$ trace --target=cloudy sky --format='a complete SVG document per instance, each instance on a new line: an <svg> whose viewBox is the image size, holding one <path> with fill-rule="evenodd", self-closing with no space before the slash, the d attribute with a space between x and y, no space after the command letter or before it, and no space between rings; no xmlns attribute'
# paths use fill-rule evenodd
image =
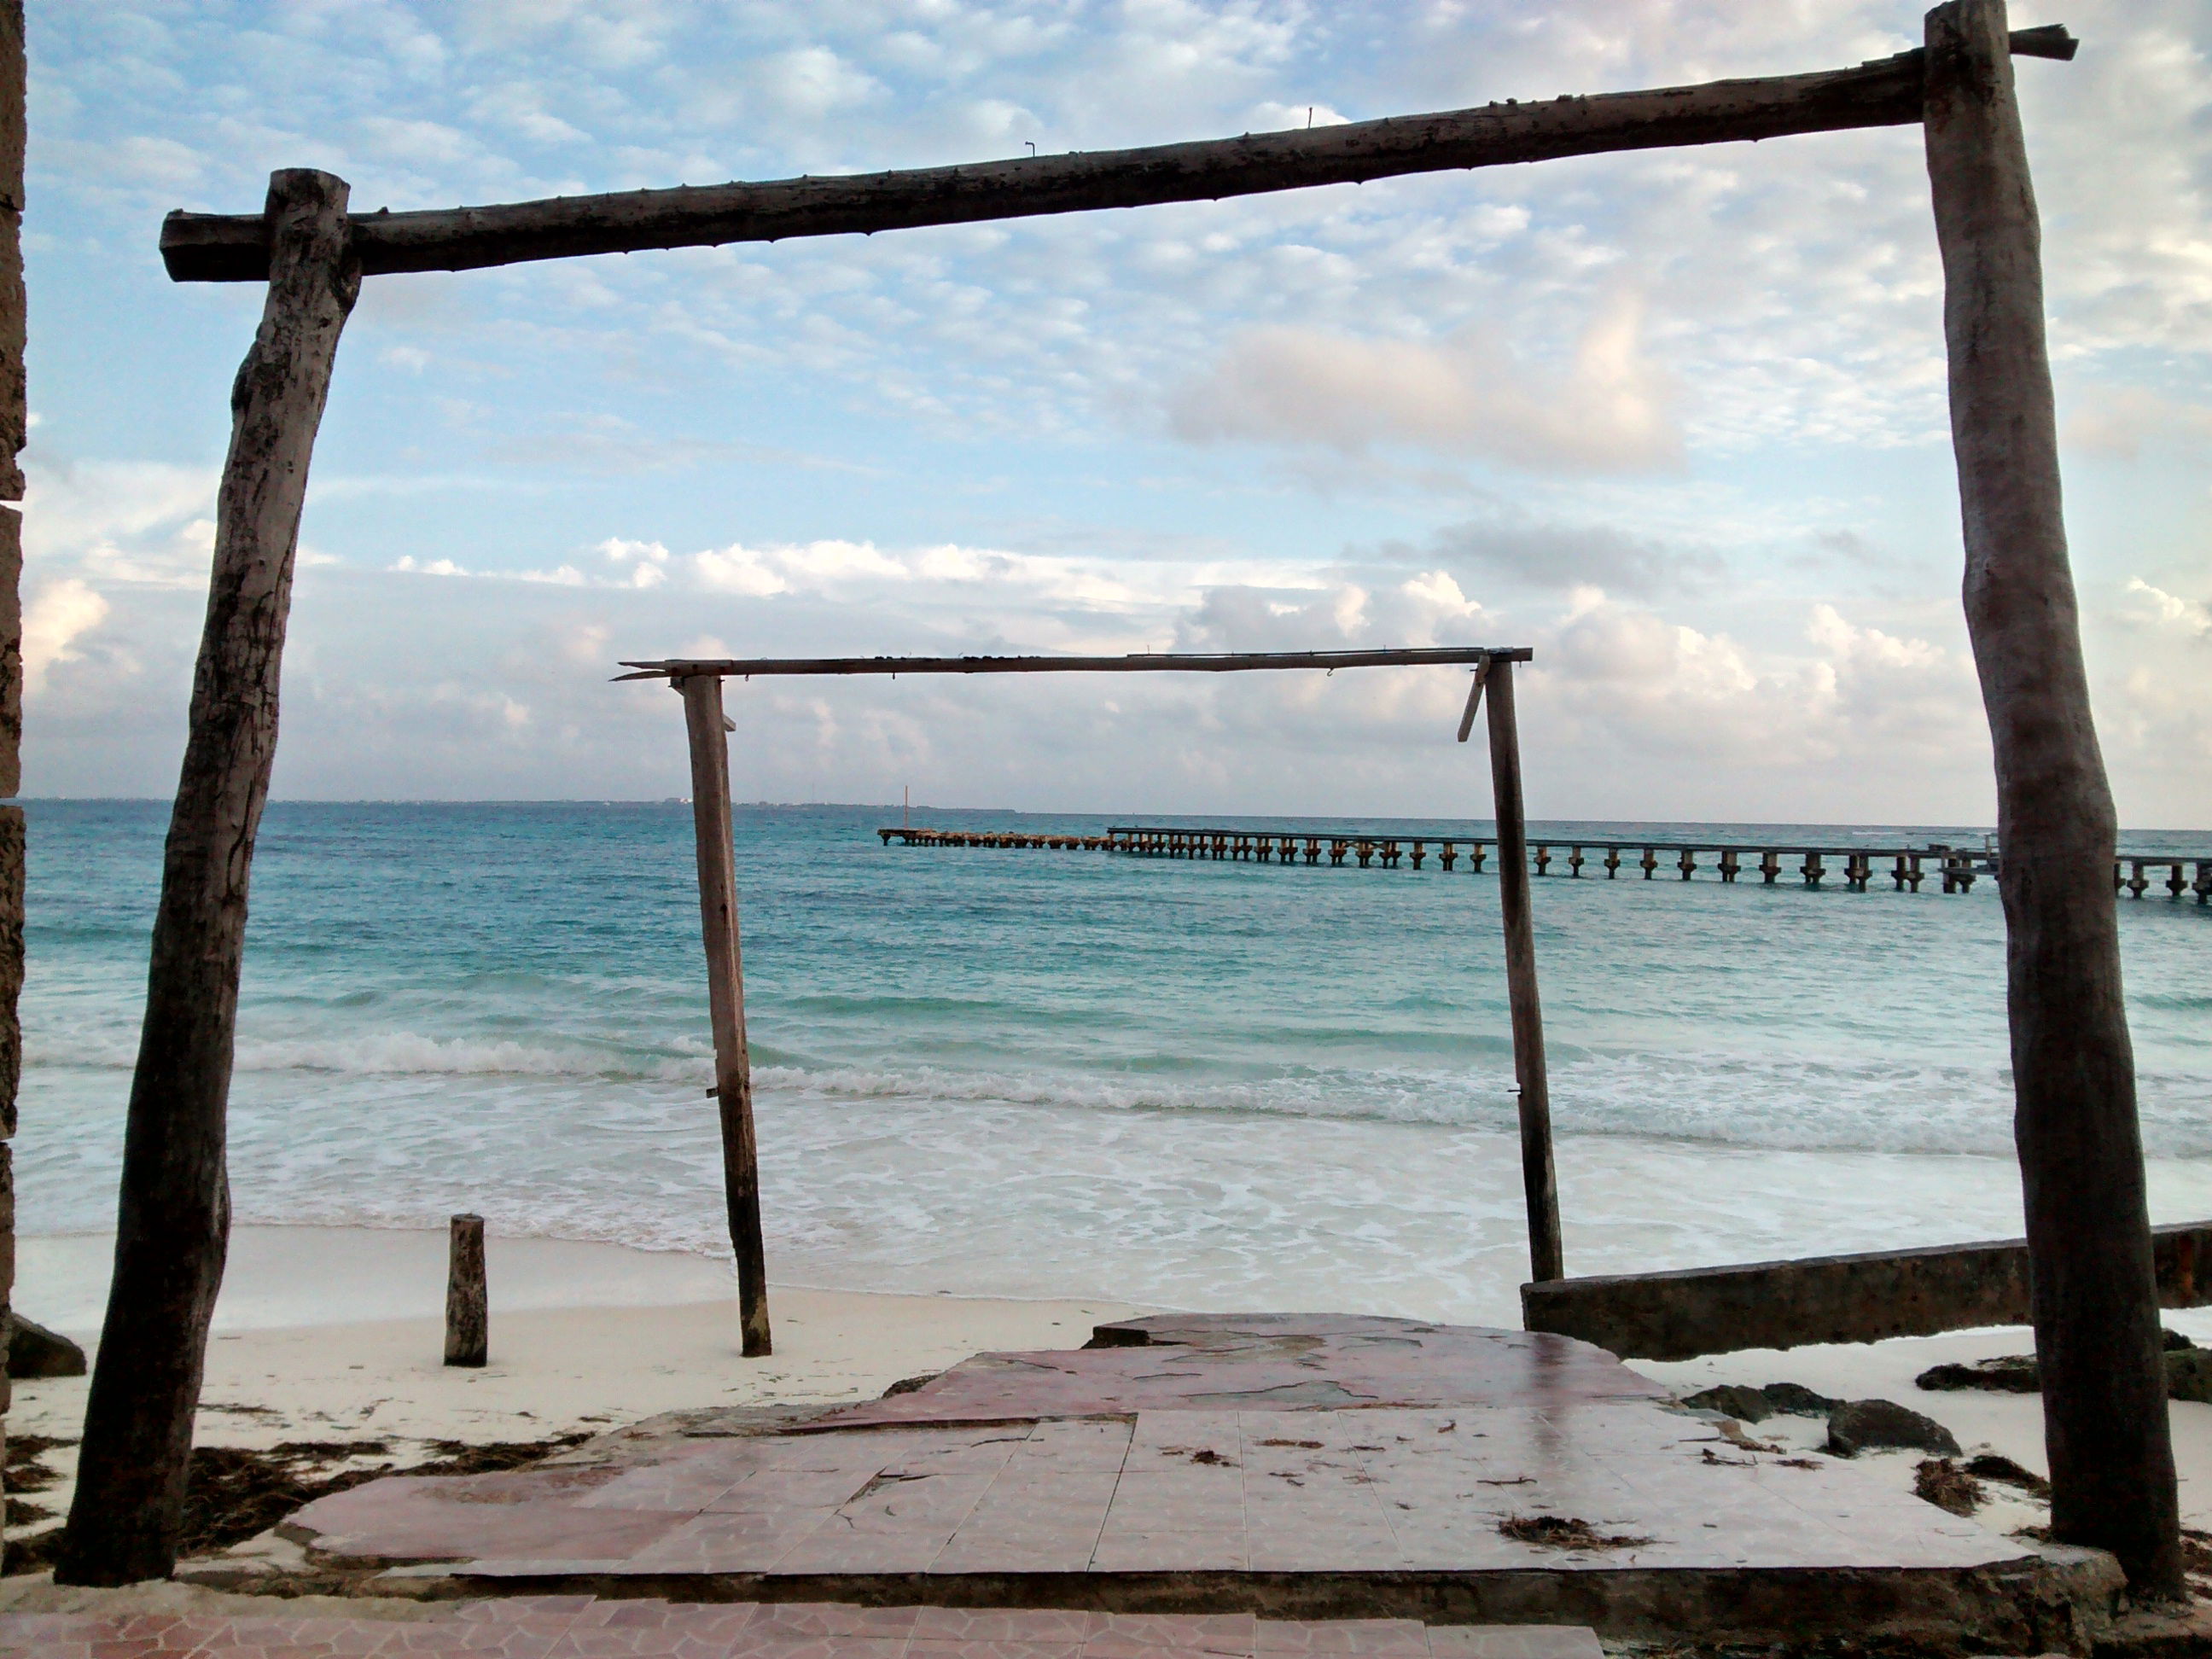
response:
<svg viewBox="0 0 2212 1659"><path fill-rule="evenodd" d="M344 340L304 529L276 790L291 797L659 797L685 791L678 704L661 688L606 684L623 656L1528 643L1522 714L1537 817L1987 822L1989 754L1958 606L1959 531L1942 394L1938 275L1917 129L1566 161L1080 217L371 280ZM1886 0L32 0L32 324L26 793L161 795L173 784L233 374L258 313L258 289L170 285L155 253L165 210L252 210L275 166L331 169L367 210L1097 149L1474 104L1843 65L1917 45L1921 6ZM2021 0L2015 24L2066 21L2086 42L2076 63L2018 66L2045 225L2070 523L2100 722L2125 823L2212 825L2212 565L2205 462L2212 444L2212 3ZM1158 811L1486 813L1481 752L1451 744L1463 674L1370 672L1228 681L760 684L733 690L735 783L744 798Z"/></svg>

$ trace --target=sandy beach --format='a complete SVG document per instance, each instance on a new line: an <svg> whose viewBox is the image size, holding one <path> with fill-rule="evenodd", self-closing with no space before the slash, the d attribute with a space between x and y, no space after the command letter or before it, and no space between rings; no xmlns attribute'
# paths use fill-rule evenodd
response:
<svg viewBox="0 0 2212 1659"><path fill-rule="evenodd" d="M434 1455L432 1442L528 1441L616 1427L665 1411L696 1407L871 1398L900 1378L937 1371L978 1351L1081 1346L1095 1322L1142 1310L1133 1304L877 1295L776 1285L771 1294L776 1353L761 1361L740 1358L729 1264L705 1258L562 1241L492 1238L487 1246L492 1311L489 1364L480 1370L441 1364L446 1237L443 1233L244 1226L236 1231L210 1352L196 1437L198 1444L263 1449L289 1441L360 1443L364 1461L414 1462ZM94 1350L112 1240L83 1235L22 1240L16 1306ZM81 1377L18 1382L7 1432L74 1442L80 1431L88 1380ZM64 1478L33 1500L59 1515L68 1505L74 1446L47 1452L44 1465ZM11 1537L50 1523L9 1528Z"/></svg>
<svg viewBox="0 0 2212 1659"><path fill-rule="evenodd" d="M599 1243L493 1238L489 1251L493 1310L490 1364L478 1371L442 1365L443 1233L249 1226L238 1230L210 1351L197 1436L200 1444L261 1449L295 1441L358 1444L361 1462L412 1463L436 1455L437 1443L528 1441L615 1428L665 1411L702 1407L872 1398L898 1379L937 1371L978 1351L1080 1346L1096 1322L1147 1310L1133 1304L885 1295L778 1285L772 1294L776 1354L758 1362L740 1358L727 1263ZM1717 1382L1798 1382L1833 1397L1896 1400L1943 1422L1969 1454L1991 1450L2045 1473L2039 1398L2033 1395L1918 1391L1912 1379L1929 1364L2027 1351L2028 1332L2003 1328L1880 1343L1735 1354L1637 1368L1686 1395ZM18 1298L23 1311L93 1346L104 1288L109 1240L92 1235L25 1239ZM2212 1530L2212 1407L2177 1401L2172 1409L2184 1514L2189 1524ZM73 1377L18 1382L8 1432L73 1442L78 1435L88 1382ZM2041 1522L2041 1507L1995 1483L1978 1519L1999 1531ZM1820 1419L1776 1416L1750 1431L1770 1443L1814 1449L1826 1436ZM44 1458L62 1480L32 1500L57 1514L66 1509L74 1448L62 1445ZM1885 1451L1861 1460L1906 1490L1923 1453ZM2212 1310L2169 1314L2169 1327L2212 1343Z"/></svg>
<svg viewBox="0 0 2212 1659"><path fill-rule="evenodd" d="M1796 1382L1835 1399L1889 1399L1930 1417L1950 1430L1967 1455L1991 1451L2046 1476L2040 1395L1972 1391L1922 1391L1913 1379L1932 1365L2033 1352L2033 1333L2026 1328L2002 1328L1859 1345L1820 1345L1785 1351L1751 1350L1675 1363L1632 1361L1635 1369L1686 1395L1722 1382L1760 1386L1777 1382ZM2212 1404L2169 1402L2184 1525L2212 1531ZM1987 1483L1988 1501L1974 1518L2000 1532L2047 1520L2045 1506L2023 1501L2008 1486ZM1750 1432L1764 1439L1796 1448L1816 1449L1826 1440L1825 1424L1818 1418L1776 1416L1753 1425ZM1909 1490L1922 1451L1863 1452L1859 1459ZM2165 1326L2212 1346L2212 1310L2166 1310Z"/></svg>

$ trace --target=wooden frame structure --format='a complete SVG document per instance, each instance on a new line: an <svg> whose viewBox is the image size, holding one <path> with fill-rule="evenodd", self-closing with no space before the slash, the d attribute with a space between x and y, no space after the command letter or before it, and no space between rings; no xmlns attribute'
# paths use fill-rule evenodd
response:
<svg viewBox="0 0 2212 1659"><path fill-rule="evenodd" d="M2013 83L2013 53L2070 58L2074 43L2057 27L2009 33L2003 0L1947 0L1927 15L1922 48L1851 69L1416 116L1200 143L848 177L630 192L422 213L350 215L344 181L316 171L279 171L259 216L171 215L161 232L164 258L177 280L266 282L264 319L234 390L234 425L220 490L210 599L154 935L146 1013L126 1131L115 1271L57 1578L95 1584L166 1575L174 1564L191 1420L227 1237L226 1111L249 870L274 750L279 667L306 474L339 335L364 276L1189 201L1563 156L1914 123L1922 127L1945 282L1945 330L1966 552L1966 612L1993 742L2008 934L2008 1006L2056 1539L2113 1551L2138 1595L2180 1593L2180 1540L2141 1147L2110 873L2117 821L2092 718L2064 534L2042 294L2040 233Z"/></svg>
<svg viewBox="0 0 2212 1659"><path fill-rule="evenodd" d="M738 1272L743 1351L749 1357L772 1352L749 1054L745 1026L727 748L733 725L725 712L722 688L726 678L1073 672L1220 672L1447 665L1469 665L1474 672L1457 739L1466 743L1487 686L1495 817L1500 847L1501 898L1533 1280L1562 1277L1562 1249L1525 848L1525 822L1510 668L1534 655L1527 647L1469 647L1276 653L1142 653L1118 656L974 656L946 658L744 659L625 661L622 681L663 680L684 696L691 775L696 849L714 1054L728 1220Z"/></svg>

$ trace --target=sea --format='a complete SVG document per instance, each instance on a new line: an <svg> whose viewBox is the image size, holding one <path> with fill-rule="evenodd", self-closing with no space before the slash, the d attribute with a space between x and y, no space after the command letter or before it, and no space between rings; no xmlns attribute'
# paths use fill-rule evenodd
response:
<svg viewBox="0 0 2212 1659"><path fill-rule="evenodd" d="M900 807L757 805L735 814L768 1257L778 1283L919 1294L1108 1297L1188 1309L1337 1309L1510 1324L1528 1264L1495 872L1364 869L884 845ZM238 1221L413 1230L473 1210L496 1232L728 1255L689 810L684 803L274 803L259 840L231 1101L230 1167ZM2013 1236L2021 1229L2003 1009L2003 926L1992 881L1963 895L1718 881L1559 873L1533 884L1568 1272L1600 1274ZM32 802L18 1223L27 1235L109 1230L167 806L146 801ZM2119 911L2154 1220L2212 1217L2212 908L2154 890ZM1554 837L1979 846L1978 828L1545 823ZM915 824L1096 831L1105 817L914 808ZM1227 827L1481 835L1485 823L1214 817ZM2130 849L2212 852L2212 835L2134 835Z"/></svg>

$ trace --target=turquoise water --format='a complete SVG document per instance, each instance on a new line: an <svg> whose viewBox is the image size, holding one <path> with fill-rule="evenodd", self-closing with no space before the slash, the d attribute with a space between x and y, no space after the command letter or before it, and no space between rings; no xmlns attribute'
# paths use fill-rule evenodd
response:
<svg viewBox="0 0 2212 1659"><path fill-rule="evenodd" d="M1101 854L884 848L872 831L897 808L740 808L738 842L771 1271L786 1282L953 1293L1110 1295L1184 1305L1344 1306L1460 1318L1510 1318L1525 1259L1494 876L1129 859ZM233 1100L233 1176L240 1220L425 1226L472 1208L507 1231L726 1252L685 805L276 805L261 839ZM1589 1273L2005 1234L2019 1229L2002 1022L2001 918L1990 883L1966 896L1678 881L1547 878L1534 889L1570 1271ZM33 804L20 1202L26 1232L107 1227L167 807L144 802ZM2121 906L2154 1203L2161 1220L2212 1215L2212 908L2154 897ZM1837 841L1978 840L1972 830L1637 824L1607 833ZM917 811L916 823L1087 830L1106 818Z"/></svg>

